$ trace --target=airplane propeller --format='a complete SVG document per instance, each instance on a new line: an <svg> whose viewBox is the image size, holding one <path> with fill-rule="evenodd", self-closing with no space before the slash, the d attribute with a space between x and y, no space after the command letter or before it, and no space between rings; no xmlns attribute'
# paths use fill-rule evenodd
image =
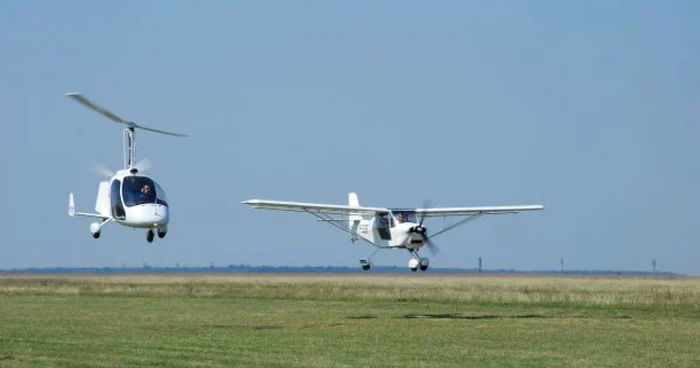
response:
<svg viewBox="0 0 700 368"><path fill-rule="evenodd" d="M425 218L425 213L423 213L421 217L417 226L410 228L409 232L417 233L421 234L428 249L431 253L434 256L438 255L440 251L436 244L430 239L427 232L427 228L423 225ZM423 208L431 208L431 200L425 199L423 203Z"/></svg>
<svg viewBox="0 0 700 368"><path fill-rule="evenodd" d="M425 243L428 249L431 253L433 256L437 256L440 252L440 251L436 244L428 237L427 233L423 233L422 235L424 238Z"/></svg>
<svg viewBox="0 0 700 368"><path fill-rule="evenodd" d="M428 199L424 199L423 206L423 208L431 208L432 206L432 202ZM422 227L423 227L423 223L425 219L425 213L423 213L419 222L419 226Z"/></svg>

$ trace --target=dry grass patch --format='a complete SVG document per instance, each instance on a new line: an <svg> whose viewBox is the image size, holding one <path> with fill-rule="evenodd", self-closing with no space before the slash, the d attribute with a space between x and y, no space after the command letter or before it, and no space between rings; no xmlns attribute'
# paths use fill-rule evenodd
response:
<svg viewBox="0 0 700 368"><path fill-rule="evenodd" d="M700 309L700 279L680 277L651 278L643 277L493 276L434 275L314 275L229 274L225 275L138 275L30 277L13 276L0 278L0 294L91 294L151 296L229 297L336 300L359 299L363 300L438 301L510 304L545 304L599 306L637 306L641 307L668 306L686 307Z"/></svg>

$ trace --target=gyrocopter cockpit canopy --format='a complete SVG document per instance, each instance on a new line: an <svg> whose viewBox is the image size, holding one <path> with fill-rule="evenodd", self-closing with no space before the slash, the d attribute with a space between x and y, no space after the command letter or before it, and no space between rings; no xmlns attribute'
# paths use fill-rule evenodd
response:
<svg viewBox="0 0 700 368"><path fill-rule="evenodd" d="M132 176L124 176L122 184L122 198L125 206L130 207L137 205L152 203L157 203L167 206L167 197L164 190L154 181L150 178L145 176L130 175Z"/></svg>

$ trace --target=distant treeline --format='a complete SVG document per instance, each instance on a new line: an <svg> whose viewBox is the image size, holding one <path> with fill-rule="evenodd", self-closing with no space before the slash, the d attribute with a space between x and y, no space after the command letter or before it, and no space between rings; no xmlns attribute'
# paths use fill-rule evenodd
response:
<svg viewBox="0 0 700 368"><path fill-rule="evenodd" d="M6 269L0 269L0 273L11 274L128 274L138 273L159 274L178 274L185 273L189 274L208 273L297 273L302 274L306 273L333 274L387 273L413 273L408 268L396 266L373 266L371 271L364 271L359 267L319 266L265 266L231 265L224 267L211 266L207 267L157 267L145 265L141 267L69 267ZM630 276L679 275L671 272L622 271L606 270L574 270L560 271L552 270L522 271L510 269L492 269L486 270L455 268L431 268L427 273L434 274L539 274L594 275L625 275Z"/></svg>

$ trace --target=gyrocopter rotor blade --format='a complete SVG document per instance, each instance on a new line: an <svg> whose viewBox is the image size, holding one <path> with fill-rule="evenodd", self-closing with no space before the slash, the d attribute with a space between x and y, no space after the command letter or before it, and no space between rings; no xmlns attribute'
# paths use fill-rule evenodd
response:
<svg viewBox="0 0 700 368"><path fill-rule="evenodd" d="M188 135L181 134L177 133L174 133L156 129L146 127L138 125L132 123L134 127L145 130L162 134L179 137L188 137Z"/></svg>
<svg viewBox="0 0 700 368"><path fill-rule="evenodd" d="M66 96L71 97L85 106L103 115L109 119L117 123L127 124L129 123L116 115L96 104L85 97L80 93L67 93Z"/></svg>
<svg viewBox="0 0 700 368"><path fill-rule="evenodd" d="M74 99L82 104L87 107L101 114L114 122L124 124L132 128L136 128L167 135L179 137L188 137L188 135L181 134L169 132L163 130L151 128L143 126L137 124L132 121L125 120L106 109L98 105L87 98L77 91L73 93L67 93L66 96Z"/></svg>

